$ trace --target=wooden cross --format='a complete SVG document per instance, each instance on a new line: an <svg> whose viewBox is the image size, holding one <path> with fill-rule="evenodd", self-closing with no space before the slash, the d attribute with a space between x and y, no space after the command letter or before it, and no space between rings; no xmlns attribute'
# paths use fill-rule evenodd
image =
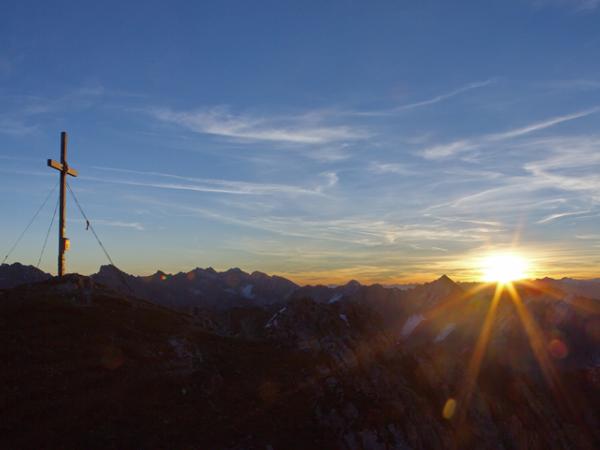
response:
<svg viewBox="0 0 600 450"><path fill-rule="evenodd" d="M60 163L56 161L49 159L46 161L48 166L59 171L60 173L60 196L59 219L59 231L58 264L58 276L63 276L65 272L65 252L68 248L69 242L65 236L66 228L66 176L69 175L74 177L78 177L78 172L74 169L69 167L67 163L67 133L63 131L61 134L61 159Z"/></svg>

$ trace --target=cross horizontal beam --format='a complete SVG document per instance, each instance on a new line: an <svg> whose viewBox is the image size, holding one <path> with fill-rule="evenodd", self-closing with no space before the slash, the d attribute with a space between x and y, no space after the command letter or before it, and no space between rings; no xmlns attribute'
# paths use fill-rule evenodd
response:
<svg viewBox="0 0 600 450"><path fill-rule="evenodd" d="M54 160L50 159L47 160L47 165L50 167L55 169L61 172L65 172L66 174L71 176L76 177L78 176L78 172L74 169L67 166L65 171L65 169L64 165Z"/></svg>

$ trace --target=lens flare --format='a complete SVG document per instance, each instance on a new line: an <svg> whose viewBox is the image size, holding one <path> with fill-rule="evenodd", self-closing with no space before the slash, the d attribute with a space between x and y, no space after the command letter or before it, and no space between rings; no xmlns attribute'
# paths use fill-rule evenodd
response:
<svg viewBox="0 0 600 450"><path fill-rule="evenodd" d="M507 283L527 277L528 264L525 258L519 255L512 253L502 253L489 256L483 260L482 265L483 280L489 282Z"/></svg>
<svg viewBox="0 0 600 450"><path fill-rule="evenodd" d="M449 398L446 402L444 406L442 412L442 416L447 420L451 420L454 415L456 408L457 403L455 399L451 398Z"/></svg>

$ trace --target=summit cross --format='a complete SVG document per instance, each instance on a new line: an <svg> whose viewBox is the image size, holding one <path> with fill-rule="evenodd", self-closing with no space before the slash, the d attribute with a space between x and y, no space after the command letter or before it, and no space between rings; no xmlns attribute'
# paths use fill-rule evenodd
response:
<svg viewBox="0 0 600 450"><path fill-rule="evenodd" d="M52 168L60 171L60 194L59 219L58 264L58 276L63 276L66 268L65 253L69 246L69 240L65 237L66 227L66 179L67 175L77 177L79 173L74 169L69 167L67 161L67 133L63 131L61 134L61 155L60 162L50 159L47 160L47 165Z"/></svg>

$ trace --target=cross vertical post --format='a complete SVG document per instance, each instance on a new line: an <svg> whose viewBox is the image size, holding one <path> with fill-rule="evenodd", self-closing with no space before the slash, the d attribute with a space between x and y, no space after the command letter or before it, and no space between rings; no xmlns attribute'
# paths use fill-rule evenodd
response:
<svg viewBox="0 0 600 450"><path fill-rule="evenodd" d="M66 223L66 174L64 169L60 171L60 194L59 217L59 241L58 246L58 276L63 276L65 271L65 245ZM61 163L63 168L67 167L67 157L66 153L67 149L67 133L63 131L61 134Z"/></svg>
<svg viewBox="0 0 600 450"><path fill-rule="evenodd" d="M78 174L76 170L69 167L67 161L67 133L63 131L61 134L61 154L60 163L49 158L46 165L57 170L60 172L60 188L59 221L58 259L58 276L63 276L65 272L66 266L65 253L69 246L69 242L65 235L66 233L66 178L67 175L76 177Z"/></svg>

